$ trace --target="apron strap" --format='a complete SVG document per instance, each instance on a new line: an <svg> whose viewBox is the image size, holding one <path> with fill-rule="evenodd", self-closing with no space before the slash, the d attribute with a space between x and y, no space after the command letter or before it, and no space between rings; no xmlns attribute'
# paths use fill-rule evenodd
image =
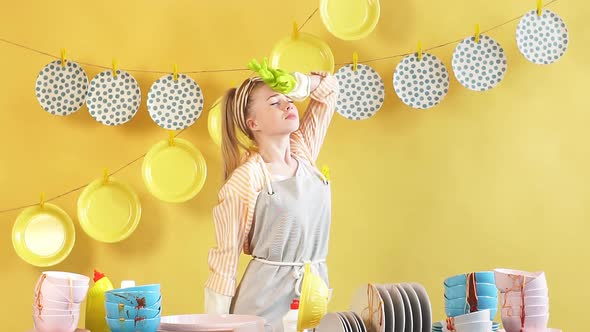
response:
<svg viewBox="0 0 590 332"><path fill-rule="evenodd" d="M313 261L297 262L288 262L270 261L262 258L254 257L253 260L266 264L276 266L287 266L298 267L293 272L292 276L296 279L295 292L298 297L300 297L301 293L300 289L304 274L303 271L306 263L317 264L326 262L326 259L321 259Z"/></svg>

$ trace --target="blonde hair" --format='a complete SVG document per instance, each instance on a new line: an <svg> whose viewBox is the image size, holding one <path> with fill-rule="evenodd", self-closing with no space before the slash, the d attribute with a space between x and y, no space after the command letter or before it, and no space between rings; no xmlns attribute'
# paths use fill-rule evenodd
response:
<svg viewBox="0 0 590 332"><path fill-rule="evenodd" d="M223 100L222 109L222 139L221 146L224 171L224 181L230 177L233 171L241 165L242 161L242 156L241 149L249 153L250 147L248 146L238 138L238 129L253 141L253 136L246 123L247 118L250 110L249 105L251 101L251 95L255 88L264 82L258 77L246 79L239 87L228 90Z"/></svg>

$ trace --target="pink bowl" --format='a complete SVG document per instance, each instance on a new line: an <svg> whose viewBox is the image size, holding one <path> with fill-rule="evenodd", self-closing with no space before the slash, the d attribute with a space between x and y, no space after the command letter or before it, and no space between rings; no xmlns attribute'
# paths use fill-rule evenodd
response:
<svg viewBox="0 0 590 332"><path fill-rule="evenodd" d="M33 315L33 319L35 328L38 332L72 332L76 330L79 320L79 313L77 314L62 316L53 315L43 316Z"/></svg>
<svg viewBox="0 0 590 332"><path fill-rule="evenodd" d="M531 316L547 315L549 312L549 305L537 305L535 306L525 306L524 308L526 317ZM502 308L501 313L502 317L510 317L515 316L520 317L522 308L519 306L510 307Z"/></svg>
<svg viewBox="0 0 590 332"><path fill-rule="evenodd" d="M524 327L526 331L544 331L543 329L547 328L547 324L549 319L549 315L534 316L525 317ZM520 317L502 317L502 323L504 328L506 332L520 332L521 322Z"/></svg>
<svg viewBox="0 0 590 332"><path fill-rule="evenodd" d="M45 279L52 282L54 285L69 286L71 281L73 286L88 286L89 284L90 278L84 275L66 272L56 271L44 271L39 279L40 280L43 275L45 275Z"/></svg>
<svg viewBox="0 0 590 332"><path fill-rule="evenodd" d="M33 307L36 308L49 309L66 310L70 310L79 311L80 309L81 304L79 303L73 303L61 301L56 301L48 299L44 299L37 301L37 299L34 300Z"/></svg>
<svg viewBox="0 0 590 332"><path fill-rule="evenodd" d="M494 270L496 286L501 293L514 292L520 292L523 285L525 292L529 290L546 289L547 287L547 283L544 272L530 272L518 270L504 269L496 269Z"/></svg>
<svg viewBox="0 0 590 332"><path fill-rule="evenodd" d="M66 286L55 284L49 280L40 280L37 285L35 289L35 298L40 297L43 299L48 299L52 300L79 303L83 302L86 297L88 290L89 285L83 286Z"/></svg>
<svg viewBox="0 0 590 332"><path fill-rule="evenodd" d="M501 293L499 298L499 302L501 307L510 306L510 307L524 305L549 305L549 298L545 296L525 296L524 299L521 296L510 293Z"/></svg>

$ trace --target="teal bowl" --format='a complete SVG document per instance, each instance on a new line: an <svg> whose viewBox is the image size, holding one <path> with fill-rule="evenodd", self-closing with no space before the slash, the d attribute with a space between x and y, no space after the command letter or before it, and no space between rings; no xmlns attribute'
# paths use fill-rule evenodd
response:
<svg viewBox="0 0 590 332"><path fill-rule="evenodd" d="M445 297L449 299L465 298L466 294L466 287L465 283L460 285L445 287ZM497 297L498 290L495 284L481 283L476 284L477 295L480 296L493 297Z"/></svg>
<svg viewBox="0 0 590 332"><path fill-rule="evenodd" d="M107 318L120 319L120 318L127 319L134 319L138 317L146 319L151 319L156 317L161 314L161 308L159 307L155 309L145 308L140 308L114 303L106 302L105 306Z"/></svg>
<svg viewBox="0 0 590 332"><path fill-rule="evenodd" d="M483 271L481 272L475 272L476 283L482 283L495 284L495 277L493 271ZM445 287L450 287L460 285L466 285L467 281L467 274L461 274L445 279L444 283Z"/></svg>
<svg viewBox="0 0 590 332"><path fill-rule="evenodd" d="M497 309L498 305L498 299L495 297L478 296L477 301L477 305L479 309ZM465 308L469 308L468 304L465 297L453 299L449 299L445 297L445 307L459 309Z"/></svg>
<svg viewBox="0 0 590 332"><path fill-rule="evenodd" d="M116 292L108 291L104 293L106 302L119 304L122 303L122 304L134 307L152 307L156 303L161 300L161 292L139 291Z"/></svg>
<svg viewBox="0 0 590 332"><path fill-rule="evenodd" d="M159 316L152 319L134 320L106 319L111 332L156 332L160 324L161 317Z"/></svg>
<svg viewBox="0 0 590 332"><path fill-rule="evenodd" d="M134 292L138 291L151 292L161 292L160 285L161 284L151 284L149 285L144 285L132 287L115 289L114 289L109 292L117 293Z"/></svg>

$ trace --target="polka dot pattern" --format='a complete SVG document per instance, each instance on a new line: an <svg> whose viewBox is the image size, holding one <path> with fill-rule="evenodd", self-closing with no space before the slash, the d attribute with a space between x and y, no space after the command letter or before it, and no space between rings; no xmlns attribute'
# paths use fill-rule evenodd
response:
<svg viewBox="0 0 590 332"><path fill-rule="evenodd" d="M98 74L90 83L87 99L87 106L92 117L97 121L103 124L111 126L115 126L123 124L131 120L138 110L141 102L141 94L139 86L135 78L125 71L117 70L117 76L114 78L112 70L107 70Z"/></svg>
<svg viewBox="0 0 590 332"><path fill-rule="evenodd" d="M399 98L410 107L418 109L427 109L436 105L441 102L448 92L449 84L449 75L447 70L443 63L436 56L423 52L421 61L416 54L408 55L398 64L395 70L393 79L394 89Z"/></svg>
<svg viewBox="0 0 590 332"><path fill-rule="evenodd" d="M76 63L67 61L65 67L61 66L61 59L50 63L43 68L39 73L36 82L35 93L38 101L44 110L54 115L63 116L69 115L79 110L85 102L88 88L88 78L83 68Z"/></svg>
<svg viewBox="0 0 590 332"><path fill-rule="evenodd" d="M518 24L516 34L517 46L526 59L536 64L550 64L558 60L564 55L569 43L568 30L563 20L555 13L547 9L543 9L542 15L538 16L536 10L531 11L524 15Z"/></svg>
<svg viewBox="0 0 590 332"><path fill-rule="evenodd" d="M384 100L384 84L382 78L372 67L358 63L356 73L353 69L352 64L340 68L335 75L339 82L340 87L339 96L336 109L339 114L351 120L363 120L371 117L382 107Z"/></svg>
<svg viewBox="0 0 590 332"><path fill-rule="evenodd" d="M187 75L179 74L177 81L174 81L173 75L168 75L160 78L152 85L148 93L147 102L147 106L149 114L156 124L163 128L170 130L182 130L194 124L201 114L203 110L204 100L202 91L197 82Z"/></svg>
<svg viewBox="0 0 590 332"><path fill-rule="evenodd" d="M474 36L466 38L455 48L452 59L452 68L455 76L460 83L465 87L471 90L478 91L485 91L491 89L500 83L506 74L507 66L507 61L505 53L500 44L490 37L485 35L480 35L480 40L476 44Z"/></svg>

